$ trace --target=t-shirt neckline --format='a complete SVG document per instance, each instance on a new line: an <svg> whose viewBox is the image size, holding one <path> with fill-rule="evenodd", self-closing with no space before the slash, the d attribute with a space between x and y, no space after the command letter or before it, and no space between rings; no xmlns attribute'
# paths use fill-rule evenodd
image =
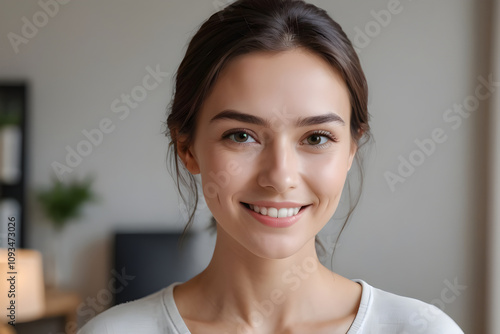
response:
<svg viewBox="0 0 500 334"><path fill-rule="evenodd" d="M173 282L166 288L163 301L168 313L168 315L178 333L185 334L191 334L178 309L173 296L173 291L174 287L185 282ZM365 318L371 297L371 287L364 281L360 279L350 279L362 286L362 293L359 308L354 320L346 334L356 334L361 327Z"/></svg>

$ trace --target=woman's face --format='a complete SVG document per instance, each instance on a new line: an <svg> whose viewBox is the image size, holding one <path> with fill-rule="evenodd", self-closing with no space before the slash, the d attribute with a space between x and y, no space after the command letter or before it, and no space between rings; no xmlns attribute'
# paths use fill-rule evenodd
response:
<svg viewBox="0 0 500 334"><path fill-rule="evenodd" d="M192 174L201 174L204 195L208 207L226 235L239 246L260 257L272 259L284 258L296 253L308 242L314 242L314 237L332 217L338 205L347 174L356 151L356 146L351 140L350 125L350 105L347 87L340 75L319 56L300 49L278 53L253 53L240 56L227 65L221 73L213 89L200 110L194 143L188 152L180 156ZM299 212L299 218L288 227L284 219L266 217L271 224L278 222L279 227L267 225L242 203L254 204L261 201L270 201L264 206L279 209L285 202L293 202L297 204L284 204L285 208L310 205Z"/></svg>

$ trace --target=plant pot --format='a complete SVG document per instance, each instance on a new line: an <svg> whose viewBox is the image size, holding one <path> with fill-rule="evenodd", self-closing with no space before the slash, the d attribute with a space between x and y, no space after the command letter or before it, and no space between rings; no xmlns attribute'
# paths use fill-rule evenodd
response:
<svg viewBox="0 0 500 334"><path fill-rule="evenodd" d="M46 269L47 269L45 281L48 289L57 289L61 288L62 278L62 255L63 257L62 248L63 240L61 231L53 230L52 237L48 239L46 250L47 248Z"/></svg>

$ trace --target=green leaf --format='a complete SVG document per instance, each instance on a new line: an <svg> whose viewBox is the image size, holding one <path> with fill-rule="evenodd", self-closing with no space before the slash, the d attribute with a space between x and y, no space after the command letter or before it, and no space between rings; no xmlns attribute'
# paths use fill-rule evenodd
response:
<svg viewBox="0 0 500 334"><path fill-rule="evenodd" d="M51 187L37 191L36 196L46 216L53 222L54 226L57 230L61 230L69 220L74 219L81 218L81 209L84 204L88 202L98 202L98 197L91 189L95 177L88 177L82 181L78 181L74 179L66 183L64 183L52 176L52 183Z"/></svg>

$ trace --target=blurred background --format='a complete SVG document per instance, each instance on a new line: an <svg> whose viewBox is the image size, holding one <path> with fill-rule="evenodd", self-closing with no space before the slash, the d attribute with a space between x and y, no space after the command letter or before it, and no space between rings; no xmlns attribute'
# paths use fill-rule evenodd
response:
<svg viewBox="0 0 500 334"><path fill-rule="evenodd" d="M13 261L18 272L17 333L70 333L107 308L179 280L183 282L202 270L211 258L215 237L205 230L210 214L202 200L185 253L178 253L175 246L187 220L186 210L166 166L167 139L163 135L166 110L171 98L174 76L191 37L206 18L232 2L227 0L107 1L32 0L16 1L0 0L0 194L2 282ZM339 22L357 49L369 83L371 124L375 141L366 152L364 189L359 203L337 246L333 263L330 256L348 201L343 197L338 211L319 236L326 247L319 258L336 272L349 278L361 278L377 288L433 303L453 318L466 333L499 333L500 291L494 283L500 281L500 119L498 115L500 104L500 5L495 0L399 0L347 1L311 0ZM0 302L9 303L4 292ZM8 248L15 248L15 254L8 254Z"/></svg>

